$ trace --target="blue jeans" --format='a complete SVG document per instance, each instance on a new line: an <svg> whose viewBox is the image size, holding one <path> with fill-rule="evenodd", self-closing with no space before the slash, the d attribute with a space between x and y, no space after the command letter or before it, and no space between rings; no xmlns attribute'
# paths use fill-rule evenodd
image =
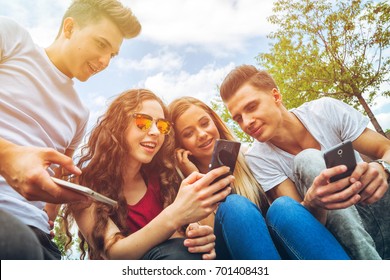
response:
<svg viewBox="0 0 390 280"><path fill-rule="evenodd" d="M246 198L236 194L232 194L227 196L226 200L219 205L216 214L214 226L214 233L216 236L216 248L217 259L262 260L260 259L271 260L276 260L281 258L273 242L264 219L258 207Z"/></svg>
<svg viewBox="0 0 390 280"><path fill-rule="evenodd" d="M290 197L282 196L275 200L270 207L267 213L266 218L271 234L282 255L287 255L288 259L299 260L349 260L349 257L343 248L333 235L302 205Z"/></svg>
<svg viewBox="0 0 390 280"><path fill-rule="evenodd" d="M368 206L357 205L349 207L345 209L333 210L328 211L328 216L326 226L342 244L352 259L373 259L390 258L390 213L389 209L390 201L390 192L388 191L380 201ZM320 172L326 168L322 152L315 149L307 149L298 154L294 160L294 168L295 184L302 197L306 194L308 188L312 185L314 178L320 174Z"/></svg>
<svg viewBox="0 0 390 280"><path fill-rule="evenodd" d="M302 206L290 198L286 197L278 198L270 207L267 214L267 224L261 213L257 206L244 197L233 194L227 197L226 201L220 204L216 213L214 231L216 238L216 249L217 259L239 259L244 260L255 259L259 260L261 259L272 260L284 258L291 259L348 259L347 255L332 235Z"/></svg>

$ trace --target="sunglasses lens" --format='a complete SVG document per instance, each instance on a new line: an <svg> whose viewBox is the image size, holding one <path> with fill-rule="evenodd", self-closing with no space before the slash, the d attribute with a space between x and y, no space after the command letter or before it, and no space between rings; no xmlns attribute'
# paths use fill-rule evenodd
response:
<svg viewBox="0 0 390 280"><path fill-rule="evenodd" d="M157 127L159 131L163 134L167 134L169 133L171 128L171 124L166 120L159 120L157 123Z"/></svg>
<svg viewBox="0 0 390 280"><path fill-rule="evenodd" d="M138 128L142 130L142 131L146 131L151 128L151 127L153 123L153 119L151 116L144 114L140 114L136 113L132 115ZM158 119L156 123L157 129L163 134L167 134L169 133L171 129L171 125L169 121L162 119Z"/></svg>
<svg viewBox="0 0 390 280"><path fill-rule="evenodd" d="M143 131L145 131L149 129L151 127L152 123L153 120L151 119L147 116L140 114L138 114L134 116L137 127Z"/></svg>

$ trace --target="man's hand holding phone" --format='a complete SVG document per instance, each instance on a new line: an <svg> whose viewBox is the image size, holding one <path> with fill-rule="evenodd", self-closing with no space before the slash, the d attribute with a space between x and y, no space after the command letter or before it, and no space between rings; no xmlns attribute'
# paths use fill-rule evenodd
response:
<svg viewBox="0 0 390 280"><path fill-rule="evenodd" d="M362 190L360 192L361 200L360 198L359 203L366 204L370 204L374 203L382 198L388 189L389 185L387 181L383 170L381 166L374 162L370 163L364 162L360 162L357 166L350 178L351 183L356 181L361 182L362 186Z"/></svg>
<svg viewBox="0 0 390 280"><path fill-rule="evenodd" d="M52 149L48 148L26 147L13 144L3 139L0 139L1 155L2 162L1 165L1 175L6 179L7 183L28 200L34 201L35 200L48 202L58 204L70 202L83 201L87 200L84 196L69 190L60 187L52 181L49 174L46 170L52 163L60 165L69 172L78 176L81 172L73 163L71 158Z"/></svg>
<svg viewBox="0 0 390 280"><path fill-rule="evenodd" d="M324 157L327 168L330 168L341 165L346 165L347 169L344 173L338 174L330 178L330 182L334 182L346 177L350 176L356 167L356 161L353 147L351 142L349 140L348 142L342 143L331 148L324 152Z"/></svg>
<svg viewBox="0 0 390 280"><path fill-rule="evenodd" d="M349 178L349 185L355 184L355 189L358 181L361 187L355 190L360 196L359 203L370 204L376 202L384 195L388 188L388 184L385 179L385 176L380 176L382 169L375 163L370 163L362 162L356 165L356 160L354 154L354 150L351 142L347 141L330 149L324 153L324 157L327 167L330 168L335 166L344 165L347 167L347 171L330 178L331 183L347 177Z"/></svg>
<svg viewBox="0 0 390 280"><path fill-rule="evenodd" d="M350 181L350 177L346 177L333 182L330 181L332 177L345 173L348 168L344 165L340 165L323 170L316 178L315 178L311 186L308 190L304 198L304 206L308 208L312 213L314 209L324 209L329 210L346 208L357 203L360 199L361 183L358 181L351 184Z"/></svg>

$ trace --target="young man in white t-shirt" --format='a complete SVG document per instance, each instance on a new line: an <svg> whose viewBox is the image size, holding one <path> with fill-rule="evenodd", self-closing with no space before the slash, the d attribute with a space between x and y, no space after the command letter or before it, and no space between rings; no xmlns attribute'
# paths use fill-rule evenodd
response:
<svg viewBox="0 0 390 280"><path fill-rule="evenodd" d="M390 140L366 127L368 121L363 115L344 103L332 98L324 98L304 104L296 109L288 111L282 103L282 96L271 76L266 72L249 65L242 65L231 71L224 80L220 88L221 96L233 118L240 126L243 131L255 139L254 145L247 153L246 158L254 173L271 201L280 196L289 196L301 202L315 217L329 228L354 259L371 259L390 258L390 218L389 209L390 201L388 188L390 153ZM351 176L333 183L328 179L347 170L345 165L326 169L322 152L344 141L351 141L355 150L374 159L381 159L370 163L364 162L356 152L358 163Z"/></svg>
<svg viewBox="0 0 390 280"><path fill-rule="evenodd" d="M89 112L82 103L73 87L73 77L83 82L106 68L112 58L118 53L124 38L133 38L139 34L141 25L131 11L116 0L74 0L65 13L57 38L46 50L37 46L25 29L11 19L0 17L0 178L0 259L33 258L59 259L61 255L55 245L50 240L49 218L45 210L45 201L58 204L85 200L84 196L60 187L52 181L47 170L48 166L58 165L56 176L60 176L63 169L72 174L79 175L80 171L73 163L71 158L85 132Z"/></svg>

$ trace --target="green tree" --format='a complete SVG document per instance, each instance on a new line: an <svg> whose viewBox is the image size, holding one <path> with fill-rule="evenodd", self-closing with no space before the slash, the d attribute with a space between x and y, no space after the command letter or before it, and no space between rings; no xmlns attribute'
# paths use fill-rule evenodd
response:
<svg viewBox="0 0 390 280"><path fill-rule="evenodd" d="M63 224L62 213L62 206L59 211L59 214L56 219L54 225L54 229L53 229L55 234L53 240L53 241L58 247L60 251L63 258L66 258L67 254L67 249L66 251L65 245L67 241L67 237L65 233L64 222Z"/></svg>
<svg viewBox="0 0 390 280"><path fill-rule="evenodd" d="M260 53L257 58L258 63L272 74L285 98L284 103L289 108L296 107L305 102L325 96L331 96L341 100L359 109L361 105L377 131L384 134L370 108L375 97L379 95L390 96L390 90L380 91L380 87L390 81L390 57L384 53L389 47L390 41L389 30L390 8L388 3L357 0L343 0L339 1L319 0L277 0L274 5L273 14L268 20L273 24L277 25L277 30L268 36L271 41L269 53Z"/></svg>
<svg viewBox="0 0 390 280"><path fill-rule="evenodd" d="M60 208L54 226L54 231L55 235L54 236L53 241L58 247L61 253L62 258L67 260L74 259L80 259L81 250L79 248L80 240L77 233L78 231L77 227L70 226L72 232L70 232L72 236L72 240L66 249L66 245L68 241L68 237L66 235L66 229L63 217L64 215L63 211L63 207Z"/></svg>

